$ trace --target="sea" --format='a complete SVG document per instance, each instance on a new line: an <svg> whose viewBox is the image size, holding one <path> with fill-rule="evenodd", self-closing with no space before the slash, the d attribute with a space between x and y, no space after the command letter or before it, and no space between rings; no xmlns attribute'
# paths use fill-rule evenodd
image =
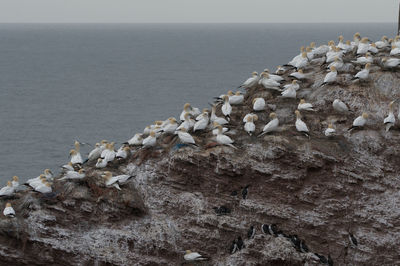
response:
<svg viewBox="0 0 400 266"><path fill-rule="evenodd" d="M260 72L267 67L272 71L278 66L286 63L299 52L299 48L313 41L320 45L341 35L350 40L356 31L373 40L379 40L384 34L392 38L397 32L397 23L329 24L313 24L0 24L0 188L16 174L22 181L38 176L46 167L57 173L61 165L68 162L70 150L75 140L93 145L101 140L115 141L119 145L157 120L163 120L171 116L178 116L186 102L200 108L208 107L213 97L237 88L254 71ZM92 146L82 146L82 155L86 157Z"/></svg>

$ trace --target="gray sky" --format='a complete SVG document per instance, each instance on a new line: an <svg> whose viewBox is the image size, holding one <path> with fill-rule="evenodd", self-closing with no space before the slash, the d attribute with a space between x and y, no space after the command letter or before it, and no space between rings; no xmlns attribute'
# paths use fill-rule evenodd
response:
<svg viewBox="0 0 400 266"><path fill-rule="evenodd" d="M98 23L155 23L160 22L179 23L198 22L202 23L211 22L314 22L392 22L397 21L398 7L399 1L394 0L269 0L0 0L0 22L13 23Z"/></svg>

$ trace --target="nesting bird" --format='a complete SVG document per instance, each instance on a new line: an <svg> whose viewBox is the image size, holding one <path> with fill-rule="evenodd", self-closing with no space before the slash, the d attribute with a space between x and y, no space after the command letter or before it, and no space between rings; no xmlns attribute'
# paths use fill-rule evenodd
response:
<svg viewBox="0 0 400 266"><path fill-rule="evenodd" d="M11 205L11 203L6 203L5 209L3 211L3 215L7 217L11 217L11 218L15 217L15 212Z"/></svg>
<svg viewBox="0 0 400 266"><path fill-rule="evenodd" d="M276 131L277 130L279 125L279 121L276 115L277 114L273 112L268 116L272 119L264 126L263 131L259 136L259 137L265 134Z"/></svg>
<svg viewBox="0 0 400 266"><path fill-rule="evenodd" d="M11 181L8 181L6 186L0 189L0 196L12 196L15 190L15 188L13 186Z"/></svg>
<svg viewBox="0 0 400 266"><path fill-rule="evenodd" d="M325 75L324 80L322 84L322 85L329 84L336 82L337 78L337 71L335 67L333 66L330 67L330 72Z"/></svg>
<svg viewBox="0 0 400 266"><path fill-rule="evenodd" d="M304 99L301 99L298 105L297 109L299 110L312 111L316 111L313 109L313 105L310 103L306 103Z"/></svg>
<svg viewBox="0 0 400 266"><path fill-rule="evenodd" d="M186 254L184 255L184 259L187 261L200 261L209 260L209 258L201 255L197 252L193 252L190 250L186 250Z"/></svg>
<svg viewBox="0 0 400 266"><path fill-rule="evenodd" d="M336 134L336 130L334 129L333 124L330 123L328 126L328 128L326 128L325 133L324 131L325 136L330 137L334 136Z"/></svg>
<svg viewBox="0 0 400 266"><path fill-rule="evenodd" d="M253 104L253 110L256 111L260 111L264 110L265 106L265 100L262 98L254 98L252 102Z"/></svg>
<svg viewBox="0 0 400 266"><path fill-rule="evenodd" d="M252 76L246 80L243 84L239 86L239 88L243 88L247 89L252 87L257 84L259 80L258 73L256 72L252 72Z"/></svg>
<svg viewBox="0 0 400 266"><path fill-rule="evenodd" d="M251 136L254 132L255 130L255 126L254 121L256 121L258 120L258 116L256 115L252 115L247 117L247 120L244 126L245 131Z"/></svg>
<svg viewBox="0 0 400 266"><path fill-rule="evenodd" d="M368 115L367 113L362 113L362 115L357 117L353 122L352 126L347 130L350 131L356 128L361 128L365 126L363 125L365 125L367 121Z"/></svg>
<svg viewBox="0 0 400 266"><path fill-rule="evenodd" d="M334 100L332 105L334 110L338 112L344 113L349 111L349 110L346 104L340 100L338 99L336 99Z"/></svg>
<svg viewBox="0 0 400 266"><path fill-rule="evenodd" d="M295 112L296 116L296 120L295 124L296 128L297 131L302 133L308 137L310 137L309 130L307 126L301 119L301 115L299 110L296 110Z"/></svg>

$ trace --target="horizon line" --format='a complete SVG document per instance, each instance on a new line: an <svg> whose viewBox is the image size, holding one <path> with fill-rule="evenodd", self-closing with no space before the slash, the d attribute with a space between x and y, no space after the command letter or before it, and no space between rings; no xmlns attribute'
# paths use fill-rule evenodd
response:
<svg viewBox="0 0 400 266"><path fill-rule="evenodd" d="M390 23L396 24L396 22L390 21L348 21L334 22L336 21L328 22L1 22L0 20L0 24L369 24L373 23L380 24L392 24Z"/></svg>

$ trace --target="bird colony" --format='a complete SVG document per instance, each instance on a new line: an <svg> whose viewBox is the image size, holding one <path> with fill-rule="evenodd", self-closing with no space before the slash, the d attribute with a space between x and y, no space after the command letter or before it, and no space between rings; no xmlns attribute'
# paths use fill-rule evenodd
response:
<svg viewBox="0 0 400 266"><path fill-rule="evenodd" d="M260 137L269 134L278 134L290 130L306 141L314 137L333 138L341 134L350 134L354 130L359 130L366 126L369 115L367 111L356 112L353 124L348 124L347 130L337 131L333 120L321 126L322 132L310 132L309 127L304 119L310 113L319 110L305 98L299 97L301 90L316 84L321 88L329 90L330 86L339 85L346 87L356 82L365 87L370 81L370 73L373 69L383 71L395 71L400 64L400 35L390 40L384 35L380 41L374 42L356 32L352 41L345 41L340 35L337 43L330 41L326 44L318 46L313 42L306 47L301 47L300 53L286 64L278 67L273 74L267 68L259 74L255 72L237 88L237 92L230 91L217 97L210 108L199 109L186 102L179 117L171 117L165 120L156 121L141 132L136 134L116 150L115 143L104 140L96 144L85 160L81 155L79 142L75 140L74 147L70 152L70 161L62 167L62 174L56 179L48 168L37 177L30 179L24 184L35 192L48 195L57 194L53 189L54 182L71 182L86 179L86 171L89 167L98 169L105 187L121 190L121 186L128 182L131 176L127 175L113 176L108 168L122 163L142 150L161 149L176 151L182 149L209 149L218 146L224 146L235 151L241 147L235 139L241 133L257 141L266 141ZM293 108L292 113L294 124L287 125L279 121L288 121L279 117L279 105L272 107L265 97L253 97L258 92L268 92L276 99L290 103ZM18 177L14 176L0 191L0 196L4 199L12 199L17 191L23 190L18 181ZM261 229L264 233L288 238L298 250L306 252L305 244L295 236L288 236L275 230L274 226L266 225ZM388 103L383 103L384 107L388 106L387 116L381 123L382 128L388 132L395 123L394 106L396 99ZM332 111L342 115L353 111L350 103L338 98L331 102ZM207 260L207 257L188 250L184 256L184 260ZM10 202L3 202L5 208L3 214L8 217L18 217ZM233 241L232 253L245 246L240 236ZM315 80L314 69L324 69L325 73L322 80ZM331 265L331 258L316 254L316 259ZM352 79L343 81L343 75L351 75ZM400 112L396 118L400 119ZM253 227L251 235L255 233ZM261 117L267 118L261 121Z"/></svg>

